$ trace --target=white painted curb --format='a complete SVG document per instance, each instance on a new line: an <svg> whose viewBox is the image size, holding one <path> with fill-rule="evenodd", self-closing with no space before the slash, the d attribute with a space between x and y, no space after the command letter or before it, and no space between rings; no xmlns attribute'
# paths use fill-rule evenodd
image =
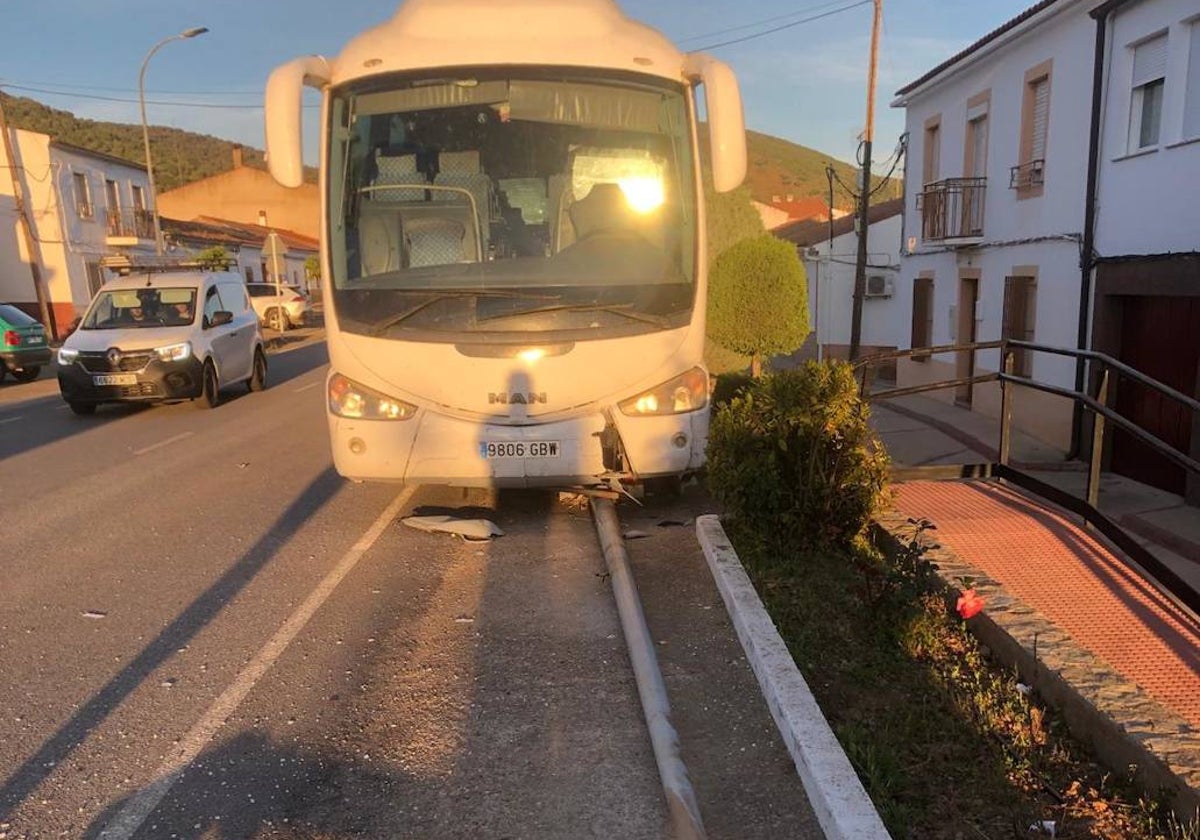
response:
<svg viewBox="0 0 1200 840"><path fill-rule="evenodd" d="M778 728L788 748L821 827L828 840L890 840L889 834L763 605L716 515L705 515L696 520L697 535L728 612Z"/></svg>

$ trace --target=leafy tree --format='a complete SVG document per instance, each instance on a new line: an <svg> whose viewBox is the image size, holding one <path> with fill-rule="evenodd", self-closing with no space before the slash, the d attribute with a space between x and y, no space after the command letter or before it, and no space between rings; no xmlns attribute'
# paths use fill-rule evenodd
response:
<svg viewBox="0 0 1200 840"><path fill-rule="evenodd" d="M760 376L763 357L791 352L801 346L810 332L805 271L794 245L768 234L736 243L717 257L710 272L708 336L711 340L727 349L750 357L753 376Z"/></svg>
<svg viewBox="0 0 1200 840"><path fill-rule="evenodd" d="M761 218L754 208L750 191L746 186L727 193L718 193L712 189L709 173L705 172L705 185L707 253L710 269L716 257L735 243L745 239L763 235L764 229ZM711 339L711 329L704 353L705 364L710 371L717 374L745 370L750 364L750 358L718 344ZM707 317L711 320L713 311L710 303Z"/></svg>
<svg viewBox="0 0 1200 840"><path fill-rule="evenodd" d="M204 270L217 271L226 271L233 262L232 258L223 246L217 244L202 251L196 257L196 261Z"/></svg>
<svg viewBox="0 0 1200 840"><path fill-rule="evenodd" d="M306 278L313 280L319 280L321 277L321 272L320 261L317 255L311 255L305 259L304 267Z"/></svg>

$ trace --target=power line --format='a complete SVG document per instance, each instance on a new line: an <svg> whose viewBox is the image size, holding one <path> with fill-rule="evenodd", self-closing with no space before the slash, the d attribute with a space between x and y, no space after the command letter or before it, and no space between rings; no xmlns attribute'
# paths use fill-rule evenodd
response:
<svg viewBox="0 0 1200 840"><path fill-rule="evenodd" d="M87 100L134 104L139 104L139 99L79 93L67 90L55 90L32 86L7 83L0 83L0 88L39 93L54 96L61 96ZM221 103L159 100L146 100L146 104L160 106L236 110L263 110L263 104ZM316 104L305 104L303 108L318 108Z"/></svg>
<svg viewBox="0 0 1200 840"><path fill-rule="evenodd" d="M778 22L792 19L797 15L820 10L843 3L845 0L831 0L814 6L794 10L786 14L776 16L741 25L721 29L698 35L677 39L677 43L681 44L721 36L734 32L743 31Z"/></svg>
<svg viewBox="0 0 1200 840"><path fill-rule="evenodd" d="M826 18L857 7L871 4L874 0L859 0L859 1L819 14L807 17L771 28L767 30L738 38L699 47L695 51L705 51L740 43L766 36L807 23Z"/></svg>
<svg viewBox="0 0 1200 840"><path fill-rule="evenodd" d="M35 81L27 80L19 84L55 88L65 90L94 91L104 91L122 93L137 93L136 88L108 86L85 85L47 81ZM229 96L262 96L262 89L257 90L192 90L188 91L176 90L148 90L147 93L158 95L181 96L204 95ZM0 86L16 86L17 83L0 82Z"/></svg>

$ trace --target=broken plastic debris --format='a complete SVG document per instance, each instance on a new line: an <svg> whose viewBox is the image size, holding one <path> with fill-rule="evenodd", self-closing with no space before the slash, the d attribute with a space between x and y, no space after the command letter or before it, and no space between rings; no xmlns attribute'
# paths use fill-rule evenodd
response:
<svg viewBox="0 0 1200 840"><path fill-rule="evenodd" d="M1042 820L1031 824L1029 830L1036 832L1041 835L1053 838L1057 836L1056 831L1056 821L1052 820Z"/></svg>
<svg viewBox="0 0 1200 840"><path fill-rule="evenodd" d="M402 524L422 531L447 533L461 536L469 540L486 540L496 536L503 536L504 532L494 523L485 519L463 519L445 515L433 515L429 516L414 516L403 519Z"/></svg>
<svg viewBox="0 0 1200 840"><path fill-rule="evenodd" d="M1016 683L1016 689L1021 695L1028 696L1033 691L1032 687L1023 683Z"/></svg>
<svg viewBox="0 0 1200 840"><path fill-rule="evenodd" d="M624 531L622 537L627 540L631 540L647 538L650 536L647 532L632 529Z"/></svg>
<svg viewBox="0 0 1200 840"><path fill-rule="evenodd" d="M91 619L103 619L107 617L107 613L102 611L94 610L89 610L82 613L83 617Z"/></svg>
<svg viewBox="0 0 1200 840"><path fill-rule="evenodd" d="M462 615L455 618L454 621L457 623L474 623L474 618Z"/></svg>

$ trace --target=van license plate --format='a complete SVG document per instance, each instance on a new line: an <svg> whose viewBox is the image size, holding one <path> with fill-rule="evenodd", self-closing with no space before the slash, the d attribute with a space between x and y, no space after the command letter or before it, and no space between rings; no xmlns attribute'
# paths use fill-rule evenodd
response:
<svg viewBox="0 0 1200 840"><path fill-rule="evenodd" d="M133 385L137 384L137 374L109 374L107 375L97 375L93 376L93 383L97 386L116 386Z"/></svg>
<svg viewBox="0 0 1200 840"><path fill-rule="evenodd" d="M485 459L493 460L504 459L531 458L557 458L560 454L560 441L488 442L479 443L480 456Z"/></svg>

